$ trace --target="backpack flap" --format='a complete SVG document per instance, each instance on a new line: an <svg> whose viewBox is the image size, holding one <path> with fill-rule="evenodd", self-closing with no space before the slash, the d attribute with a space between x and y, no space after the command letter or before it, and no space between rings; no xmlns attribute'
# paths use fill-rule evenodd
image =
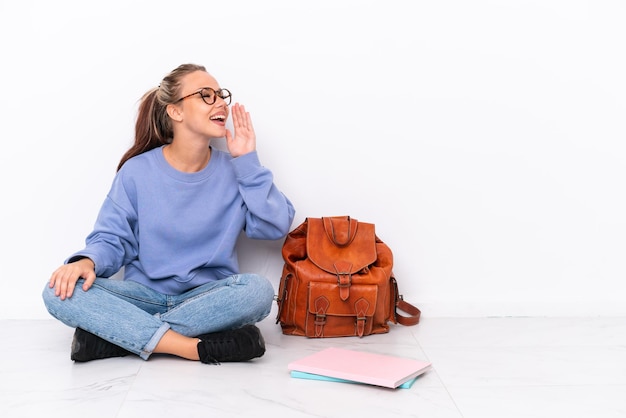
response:
<svg viewBox="0 0 626 418"><path fill-rule="evenodd" d="M343 300L348 299L353 274L366 268L375 262L377 258L375 232L374 225L360 222L347 216L340 217L308 218L307 253L311 262L321 269L330 274L337 276L337 282L340 286L339 291Z"/></svg>

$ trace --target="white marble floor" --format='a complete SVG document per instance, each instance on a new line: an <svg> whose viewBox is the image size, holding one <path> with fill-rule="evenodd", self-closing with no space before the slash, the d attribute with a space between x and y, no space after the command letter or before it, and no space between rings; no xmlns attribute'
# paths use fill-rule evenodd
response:
<svg viewBox="0 0 626 418"><path fill-rule="evenodd" d="M412 327L394 326L388 334L356 338L314 340L282 335L273 313L259 325L266 337L267 349L265 356L248 363L228 363L212 366L169 357L154 357L146 362L134 356L75 364L69 360L69 348L73 330L53 320L1 320L2 342L0 348L0 417L89 417L150 418L167 417L343 417L462 417L466 418L567 417L626 417L626 318L423 318L419 325ZM433 368L419 378L410 389L389 389L371 386L290 378L286 365L292 360L332 345L432 361Z"/></svg>

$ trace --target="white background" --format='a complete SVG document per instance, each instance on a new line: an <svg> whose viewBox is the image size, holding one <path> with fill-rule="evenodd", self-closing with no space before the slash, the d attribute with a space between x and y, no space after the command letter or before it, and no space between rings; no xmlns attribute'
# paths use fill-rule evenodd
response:
<svg viewBox="0 0 626 418"><path fill-rule="evenodd" d="M1 92L0 178L2 182L1 318L49 318L39 295L50 275L69 254L81 248L110 185L120 157L131 144L138 99L181 62L202 63L253 115L261 161L273 171L277 185L297 207L295 227L307 217L346 215L375 224L377 233L394 251L394 270L405 299L421 308L424 316L541 316L626 315L626 199L625 192L626 5L619 1L544 0L470 1L252 1L86 1L0 0ZM242 269L267 275L277 287L282 265L279 242L243 241L241 256Z"/></svg>

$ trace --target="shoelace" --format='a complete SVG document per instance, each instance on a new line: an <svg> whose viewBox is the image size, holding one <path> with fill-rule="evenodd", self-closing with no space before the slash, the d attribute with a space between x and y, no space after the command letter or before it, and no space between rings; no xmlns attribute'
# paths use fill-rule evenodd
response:
<svg viewBox="0 0 626 418"><path fill-rule="evenodd" d="M204 357L208 364L212 364L219 365L221 364L215 355L227 358L229 354L229 350L237 346L237 349L239 349L237 342L233 339L205 340L199 339L199 344L203 344L204 352L205 356Z"/></svg>

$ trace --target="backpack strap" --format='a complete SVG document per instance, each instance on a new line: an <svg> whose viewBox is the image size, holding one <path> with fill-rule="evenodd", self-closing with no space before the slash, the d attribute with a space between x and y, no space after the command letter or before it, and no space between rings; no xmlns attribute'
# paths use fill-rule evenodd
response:
<svg viewBox="0 0 626 418"><path fill-rule="evenodd" d="M394 306L394 319L396 323L407 326L415 325L419 323L421 312L416 306L404 300L402 295L399 294L397 282L393 275L390 279L394 295L393 294ZM398 314L398 310L404 311L407 315Z"/></svg>

